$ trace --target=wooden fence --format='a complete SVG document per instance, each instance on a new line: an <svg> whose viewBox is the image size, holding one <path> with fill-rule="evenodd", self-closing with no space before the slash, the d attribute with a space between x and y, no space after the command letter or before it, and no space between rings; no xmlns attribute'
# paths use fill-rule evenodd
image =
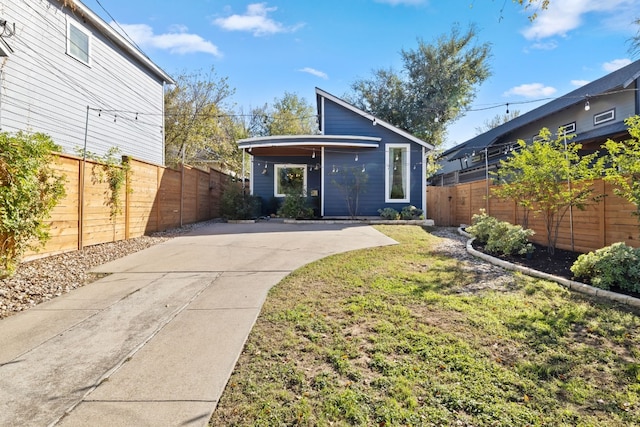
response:
<svg viewBox="0 0 640 427"><path fill-rule="evenodd" d="M618 242L623 242L634 247L640 247L640 232L638 218L631 213L636 210L632 204L614 194L612 185L602 180L598 180L593 183L594 195L601 194L606 195L599 203L589 206L584 210L574 208L571 216L567 212L560 226L557 247L564 249L572 249L572 236L571 229L573 229L573 250L587 252ZM520 223L521 210L517 210L515 202L491 196L491 186L487 186L486 180L453 186L443 187L427 186L427 217L434 220L437 226L458 226L462 224L470 224L473 214L479 213L481 209L485 209L489 215L514 224ZM536 232L532 239L535 243L546 244L546 232L543 218L531 212L528 227Z"/></svg>
<svg viewBox="0 0 640 427"><path fill-rule="evenodd" d="M50 221L50 239L41 251L28 253L25 259L80 249L87 246L137 237L157 231L161 231L187 224L219 217L220 202L222 191L231 180L229 176L212 169L208 172L186 166L181 171L126 158L130 166L125 188L121 190L122 211L112 217L108 200L110 192L108 185L98 179L102 165L89 160L62 154L58 155L53 168L66 177L66 196L53 210Z"/></svg>

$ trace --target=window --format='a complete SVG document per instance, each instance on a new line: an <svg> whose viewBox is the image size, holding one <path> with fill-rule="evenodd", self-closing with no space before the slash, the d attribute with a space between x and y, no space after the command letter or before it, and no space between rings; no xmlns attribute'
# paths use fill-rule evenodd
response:
<svg viewBox="0 0 640 427"><path fill-rule="evenodd" d="M86 30L70 20L67 20L67 54L80 61L88 65L90 64L90 33Z"/></svg>
<svg viewBox="0 0 640 427"><path fill-rule="evenodd" d="M409 179L410 169L409 165L410 159L410 148L409 144L387 144L385 152L385 163L387 171L385 181L385 202L409 202L410 198L409 189Z"/></svg>
<svg viewBox="0 0 640 427"><path fill-rule="evenodd" d="M612 109L607 111L599 113L594 115L594 126L597 125L610 121L614 120L615 118L615 109Z"/></svg>
<svg viewBox="0 0 640 427"><path fill-rule="evenodd" d="M572 122L561 126L560 125L559 132L562 135L567 135L576 131L576 122Z"/></svg>
<svg viewBox="0 0 640 427"><path fill-rule="evenodd" d="M287 193L293 192L302 194L306 191L307 181L307 172L306 165L296 164L276 164L274 167L274 195L277 197L285 197Z"/></svg>

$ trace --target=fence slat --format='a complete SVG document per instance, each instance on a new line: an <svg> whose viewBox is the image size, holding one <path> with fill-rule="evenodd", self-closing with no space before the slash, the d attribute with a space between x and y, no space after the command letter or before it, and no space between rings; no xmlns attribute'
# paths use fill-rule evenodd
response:
<svg viewBox="0 0 640 427"><path fill-rule="evenodd" d="M640 247L640 231L638 218L632 214L635 210L634 205L614 194L612 185L600 179L593 182L594 194L605 194L604 198L597 204L582 211L578 209L573 209L573 238L575 250L583 252L592 251L616 242L624 242L629 246ZM437 226L457 226L471 223L472 215L486 208L486 181L475 182L443 187L427 186L427 217L434 220ZM516 217L522 215L513 201L490 197L489 209L490 215L504 221L517 224ZM529 227L536 233L531 240L540 244L546 245L546 230L543 219L532 211L529 216ZM557 247L563 249L571 249L571 228L568 213L564 218L560 226ZM454 207L451 215L448 216L442 212L449 203ZM450 195L454 200L447 200Z"/></svg>

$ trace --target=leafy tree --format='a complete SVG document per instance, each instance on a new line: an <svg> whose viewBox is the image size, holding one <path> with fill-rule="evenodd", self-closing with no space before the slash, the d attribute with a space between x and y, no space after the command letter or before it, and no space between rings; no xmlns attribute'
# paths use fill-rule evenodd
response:
<svg viewBox="0 0 640 427"><path fill-rule="evenodd" d="M557 139L552 139L551 133L547 128L543 128L536 139L529 145L522 140L518 141L520 149L514 151L510 157L500 162L500 168L496 174L502 185L493 191L495 195L512 199L527 209L532 209L543 217L546 231L548 251L553 255L557 242L559 227L570 207L574 206L582 210L589 204L597 201L597 197L592 197L593 189L590 184L592 180L602 175L604 159L598 157L598 152L582 156L580 152L581 144L571 142L572 135L564 136L559 129ZM527 200L526 205L522 205L522 200Z"/></svg>
<svg viewBox="0 0 640 427"><path fill-rule="evenodd" d="M373 70L373 78L358 80L351 85L352 93L346 98L356 106L435 145L439 145L443 140L447 124L461 117L475 98L477 86L490 76L488 62L491 47L487 43L476 45L477 29L471 25L463 34L458 27L454 27L449 35L442 35L431 45L420 39L416 50L401 50L403 65L402 73L398 73L390 69Z"/></svg>
<svg viewBox="0 0 640 427"><path fill-rule="evenodd" d="M636 34L629 40L630 45L629 49L629 53L633 56L634 56L640 53L640 18L636 18L633 22L633 23L637 28Z"/></svg>
<svg viewBox="0 0 640 427"><path fill-rule="evenodd" d="M513 0L513 2L518 4L524 6L525 10L527 10L533 7L537 7L540 10L546 10L550 4L550 0ZM537 12L533 12L528 18L532 21L537 18Z"/></svg>
<svg viewBox="0 0 640 427"><path fill-rule="evenodd" d="M631 139L621 141L607 140L603 146L608 152L608 159L611 165L606 170L606 179L615 184L614 192L636 206L636 211L632 213L637 216L640 222L640 116L635 116L625 119Z"/></svg>
<svg viewBox="0 0 640 427"><path fill-rule="evenodd" d="M227 78L219 78L212 67L207 75L199 71L189 74L182 74L176 78L176 85L165 93L165 161L167 165L176 166L184 158L187 163L198 166L217 163L223 168L238 172L241 167L241 154L237 147L236 140L245 136L242 125L235 115L226 107L225 102L235 91L228 86Z"/></svg>
<svg viewBox="0 0 640 427"><path fill-rule="evenodd" d="M332 180L332 184L337 187L339 191L343 196L346 203L349 214L352 219L356 218L359 212L359 202L361 194L365 193L367 188L368 176L367 172L363 169L358 167L352 167L350 168L340 168L336 177Z"/></svg>
<svg viewBox="0 0 640 427"><path fill-rule="evenodd" d="M488 119L483 122L482 126L476 127L476 135L479 135L508 122L512 120L520 115L520 110L514 110L506 114L498 114L491 119Z"/></svg>
<svg viewBox="0 0 640 427"><path fill-rule="evenodd" d="M307 102L305 98L299 97L296 93L285 92L282 98L275 98L272 108L267 104L252 110L249 121L248 132L252 136L293 135L308 135L317 133L316 114L313 106Z"/></svg>
<svg viewBox="0 0 640 427"><path fill-rule="evenodd" d="M47 135L41 133L29 134L21 131L14 135L4 132L0 134L0 276L12 274L21 256L29 249L36 250L49 239L48 225L45 221L54 207L65 194L64 187L65 178L55 173L51 166L53 159L52 152L61 150Z"/></svg>

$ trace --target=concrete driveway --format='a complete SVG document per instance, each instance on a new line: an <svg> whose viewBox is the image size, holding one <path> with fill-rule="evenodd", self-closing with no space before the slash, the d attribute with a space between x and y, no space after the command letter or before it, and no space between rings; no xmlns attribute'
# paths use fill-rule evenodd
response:
<svg viewBox="0 0 640 427"><path fill-rule="evenodd" d="M213 224L97 268L96 272L111 273L100 280L24 312L0 321L0 426L201 426L206 425L221 395L270 288L299 266L335 253L397 243L369 226L336 224L288 224L265 222L253 224Z"/></svg>

